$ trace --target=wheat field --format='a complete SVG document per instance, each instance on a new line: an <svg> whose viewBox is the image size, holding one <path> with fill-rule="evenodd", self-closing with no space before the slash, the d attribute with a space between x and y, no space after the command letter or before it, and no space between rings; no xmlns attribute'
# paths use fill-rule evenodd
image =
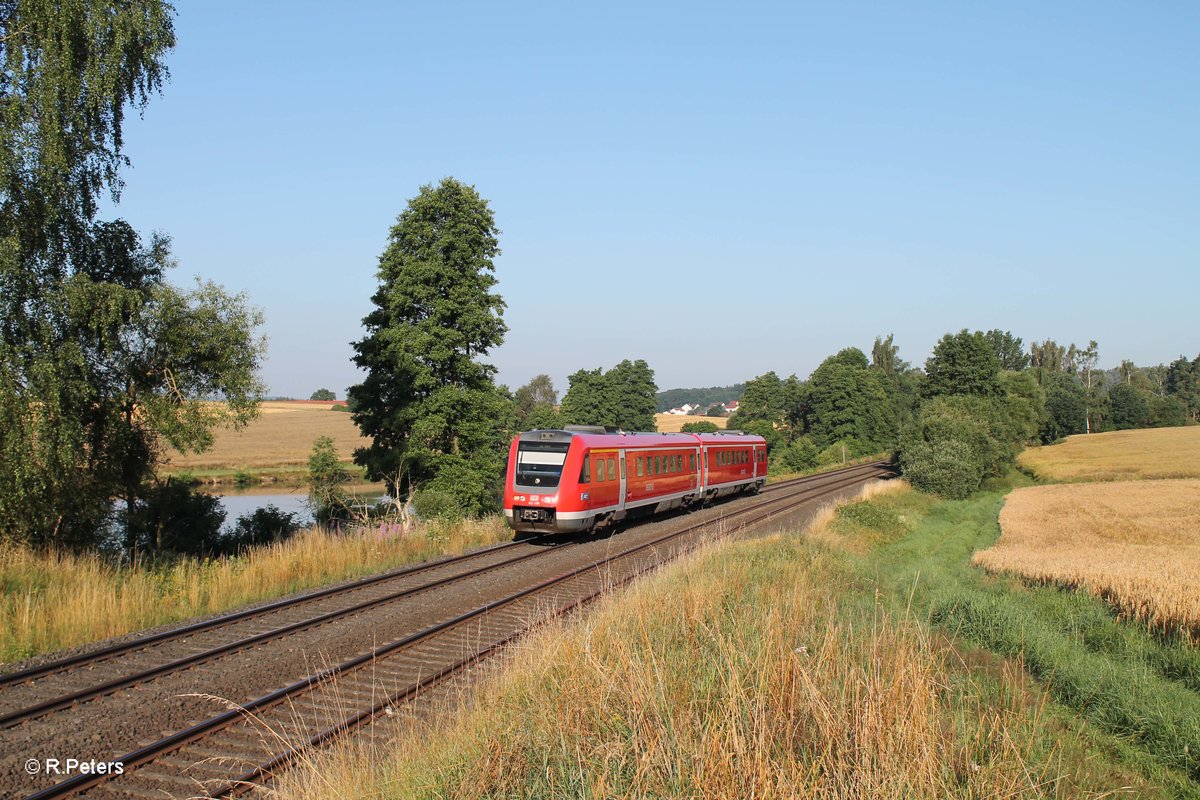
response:
<svg viewBox="0 0 1200 800"><path fill-rule="evenodd" d="M183 455L173 453L167 468L174 471L286 468L306 465L315 438L322 436L331 437L343 459L349 460L355 448L369 445L370 441L361 436L349 413L331 411L333 403L284 401L263 402L261 416L241 430L224 429L217 432L214 446L204 453ZM688 422L709 421L724 429L725 418L656 414L658 431L677 432Z"/></svg>
<svg viewBox="0 0 1200 800"><path fill-rule="evenodd" d="M1000 515L1001 537L994 547L976 553L972 561L988 571L1015 573L1029 580L1082 589L1111 603L1123 616L1141 621L1156 630L1184 632L1193 636L1200 633L1200 480L1186 479L1050 485L1024 488L1011 492Z"/></svg>
<svg viewBox="0 0 1200 800"><path fill-rule="evenodd" d="M1071 436L1059 444L1027 449L1018 458L1019 465L1043 479L1063 481L1104 481L1161 478L1200 478L1200 426L1135 430Z"/></svg>
<svg viewBox="0 0 1200 800"><path fill-rule="evenodd" d="M655 414L656 427L659 432L679 432L684 424L699 422L710 422L722 429L726 427L727 418L719 417L711 417L696 415L674 415L663 413Z"/></svg>
<svg viewBox="0 0 1200 800"><path fill-rule="evenodd" d="M349 413L332 411L333 403L282 401L270 401L262 403L262 415L241 430L219 429L213 448L203 453L184 455L172 454L168 468L172 470L188 470L296 467L306 464L315 439L324 435L332 438L341 457L349 461L355 448L369 445L369 440L361 436Z"/></svg>

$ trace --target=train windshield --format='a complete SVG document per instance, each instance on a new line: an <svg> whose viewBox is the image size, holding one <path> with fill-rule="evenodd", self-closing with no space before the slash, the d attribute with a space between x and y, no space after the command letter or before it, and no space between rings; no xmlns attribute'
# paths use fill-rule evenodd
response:
<svg viewBox="0 0 1200 800"><path fill-rule="evenodd" d="M558 486L570 443L544 442L523 442L519 444L515 483L519 485L536 488L552 488Z"/></svg>

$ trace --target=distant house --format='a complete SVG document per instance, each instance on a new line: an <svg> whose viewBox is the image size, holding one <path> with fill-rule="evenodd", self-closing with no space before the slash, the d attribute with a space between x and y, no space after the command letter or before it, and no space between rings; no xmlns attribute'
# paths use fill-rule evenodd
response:
<svg viewBox="0 0 1200 800"><path fill-rule="evenodd" d="M724 408L726 413L730 414L734 413L738 410L739 404L739 400L734 400L728 402L724 404Z"/></svg>
<svg viewBox="0 0 1200 800"><path fill-rule="evenodd" d="M673 408L666 412L664 412L670 415L690 415L699 413L699 405L687 403L679 407Z"/></svg>

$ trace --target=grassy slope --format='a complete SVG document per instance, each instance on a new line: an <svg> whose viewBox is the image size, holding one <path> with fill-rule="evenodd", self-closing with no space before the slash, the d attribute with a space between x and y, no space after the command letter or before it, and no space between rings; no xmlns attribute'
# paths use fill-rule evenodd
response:
<svg viewBox="0 0 1200 800"><path fill-rule="evenodd" d="M293 776L283 792L292 797L857 797L1191 797L1197 793L1179 735L1194 723L1193 650L1156 642L1137 627L1118 624L1093 600L988 577L968 564L972 551L995 538L1002 486L969 502L942 504L912 491L847 506L817 541L786 537L730 545L684 564L610 602L581 624L561 626L529 641L497 679L483 688L472 711L431 732L420 728L382 754L350 746ZM1040 685L1030 685L1021 661L994 655L1018 652L1023 641L1034 646L1030 667L1063 703L1047 700ZM1115 700L1094 692L1081 700L1069 687L1088 689L1088 675L1104 676ZM923 621L928 615L963 638L950 640L932 635ZM1143 715L1120 722L1121 709Z"/></svg>
<svg viewBox="0 0 1200 800"><path fill-rule="evenodd" d="M1200 652L1184 641L1157 638L1137 624L1119 622L1102 602L1080 593L1048 587L1028 587L1013 579L990 577L969 564L972 553L993 543L999 534L998 515L1009 485L998 485L967 501L939 502L911 493L843 511L841 527L852 535L875 538L877 546L855 558L856 569L896 597L907 597L915 611L950 633L1000 656L1019 658L1055 699L1114 736L1111 744L1118 761L1179 796L1200 797L1200 673ZM1023 485L1029 480L1018 476L1011 481Z"/></svg>

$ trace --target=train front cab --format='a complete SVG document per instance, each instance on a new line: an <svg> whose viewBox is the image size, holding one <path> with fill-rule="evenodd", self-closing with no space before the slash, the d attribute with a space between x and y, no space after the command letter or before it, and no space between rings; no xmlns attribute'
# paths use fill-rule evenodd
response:
<svg viewBox="0 0 1200 800"><path fill-rule="evenodd" d="M553 431L532 431L515 437L510 447L506 480L504 512L510 527L519 532L546 533L558 530L557 508L561 481L566 471L572 436L563 432Z"/></svg>

